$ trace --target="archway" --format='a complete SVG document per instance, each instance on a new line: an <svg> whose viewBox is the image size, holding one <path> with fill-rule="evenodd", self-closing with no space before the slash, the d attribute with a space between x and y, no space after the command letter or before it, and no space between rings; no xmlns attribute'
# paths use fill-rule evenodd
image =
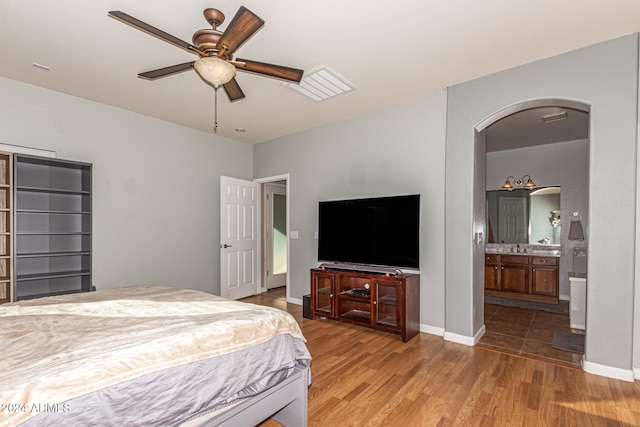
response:
<svg viewBox="0 0 640 427"><path fill-rule="evenodd" d="M522 156L530 157L526 153L543 152L579 145L584 165L588 160L588 149L589 119L590 105L572 100L554 98L540 99L526 100L503 108L490 115L475 126L475 164L483 170L476 174L474 186L476 194L485 194L485 191L498 189L501 184L494 183L497 173L490 173L492 167L496 170L513 170L518 171L518 165L529 164L543 161L534 155L532 159L522 157L522 162L515 162L503 168L493 160L487 163L487 159L496 159L495 152L489 158L486 152L486 147L492 144L491 134L497 126L502 126L508 120L519 124L522 120L514 120L515 117L520 117L552 107L557 110L564 109L574 116L579 112L583 119L579 125L583 134L582 141L573 142L573 139L562 139L560 133L557 140L545 140L550 135L536 134L534 129L530 131L541 141L532 143L535 147L526 145L501 148L512 153L504 157L513 159ZM572 211L576 209L576 197L583 197L584 201L579 206L581 211L587 210L588 190L588 172L586 166L583 172L579 174L584 183L584 187L579 189L579 195L571 195L576 192L575 186L567 185L568 194L565 200L563 216L567 225L563 230L563 236L561 260L558 264L561 269L560 280L560 299L569 300L569 285L568 272L572 271L574 242L567 242L568 230L568 220ZM476 197L474 201L474 208L475 218L480 219L482 223L474 226L474 230L485 229L484 238L487 234L486 216L481 214L484 210L484 198ZM475 274L476 279L483 283L473 284L474 301L484 301L485 297L484 274ZM474 251L473 262L473 270L477 272L484 271L485 256L484 252L485 245L481 245L480 251ZM558 178L576 171L569 168L565 170L559 166L563 170L551 175L541 186L558 185L563 180ZM540 171L545 170L545 166L541 165L539 167L527 168L526 172L537 171L536 182L539 186ZM492 335L487 334L487 338L496 339L495 330L491 329ZM563 145L546 146L542 148L542 144L554 144L560 141ZM486 318L483 305L482 321L486 322ZM577 179L570 176L568 182ZM524 303L520 306L536 306ZM504 177L514 174L508 172ZM484 322L482 329L484 334L485 328ZM487 325L493 325L490 321Z"/></svg>

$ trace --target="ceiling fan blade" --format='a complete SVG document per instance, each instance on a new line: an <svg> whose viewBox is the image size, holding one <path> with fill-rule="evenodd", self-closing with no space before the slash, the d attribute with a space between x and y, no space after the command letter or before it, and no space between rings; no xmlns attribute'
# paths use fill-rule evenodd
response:
<svg viewBox="0 0 640 427"><path fill-rule="evenodd" d="M240 70L250 72L295 82L299 82L303 75L304 71L299 69L254 61L243 59L237 59L234 61L230 61Z"/></svg>
<svg viewBox="0 0 640 427"><path fill-rule="evenodd" d="M237 82L235 78L234 78L227 83L223 85L223 87L227 95L232 102L245 98L245 95Z"/></svg>
<svg viewBox="0 0 640 427"><path fill-rule="evenodd" d="M190 52L195 53L201 56L206 56L205 52L204 52L197 47L165 32L125 13L120 11L109 11L108 15L122 22L132 26L151 35L180 48Z"/></svg>
<svg viewBox="0 0 640 427"><path fill-rule="evenodd" d="M138 77L149 80L154 80L160 78L165 77L192 69L195 61L184 63L166 67L142 73L138 74Z"/></svg>
<svg viewBox="0 0 640 427"><path fill-rule="evenodd" d="M265 22L251 11L242 5L220 38L217 43L218 52L218 56L225 56L230 59L233 52L246 42L249 38L263 26Z"/></svg>

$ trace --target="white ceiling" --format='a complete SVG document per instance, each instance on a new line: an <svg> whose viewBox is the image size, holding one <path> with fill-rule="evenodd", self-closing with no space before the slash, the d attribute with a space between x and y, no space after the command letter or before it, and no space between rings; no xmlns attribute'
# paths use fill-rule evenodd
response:
<svg viewBox="0 0 640 427"><path fill-rule="evenodd" d="M313 71L322 65L329 67L355 86L356 90L324 102L315 102L286 87L281 81L240 72L237 78L247 98L230 104L222 90L219 94L219 134L249 143L256 143L352 117L430 95L461 82L613 38L640 31L640 1L636 0L547 0L525 1L503 0L335 0L314 1L288 0L203 1L199 0L137 0L2 0L0 19L0 76L118 107L213 133L214 91L192 71L150 82L136 77L138 73L197 59L197 57L106 16L109 10L120 10L190 43L193 32L208 26L201 13L207 7L219 8L228 17L220 29L224 30L242 4L266 21L266 25L235 54L240 57ZM47 65L50 72L34 67L33 63ZM236 133L235 128L246 128L246 133Z"/></svg>

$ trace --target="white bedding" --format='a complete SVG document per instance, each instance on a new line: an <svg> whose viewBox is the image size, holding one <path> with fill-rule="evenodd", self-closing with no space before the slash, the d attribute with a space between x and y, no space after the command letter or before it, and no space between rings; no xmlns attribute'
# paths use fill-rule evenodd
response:
<svg viewBox="0 0 640 427"><path fill-rule="evenodd" d="M0 306L0 339L3 349L0 361L0 404L5 405L0 414L0 426L15 425L37 414L42 405L61 405L68 400L154 372L240 351L266 342L279 335L285 335L304 340L298 325L291 315L278 309L222 299L205 293L158 286L137 286L132 287L19 302ZM66 409L62 405L57 412Z"/></svg>

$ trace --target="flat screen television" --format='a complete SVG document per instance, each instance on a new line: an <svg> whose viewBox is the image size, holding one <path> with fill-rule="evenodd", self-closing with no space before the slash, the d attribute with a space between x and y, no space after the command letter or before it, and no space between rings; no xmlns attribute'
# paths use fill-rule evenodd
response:
<svg viewBox="0 0 640 427"><path fill-rule="evenodd" d="M419 241L420 195L403 195L397 196L319 202L318 261L412 268L419 268Z"/></svg>

